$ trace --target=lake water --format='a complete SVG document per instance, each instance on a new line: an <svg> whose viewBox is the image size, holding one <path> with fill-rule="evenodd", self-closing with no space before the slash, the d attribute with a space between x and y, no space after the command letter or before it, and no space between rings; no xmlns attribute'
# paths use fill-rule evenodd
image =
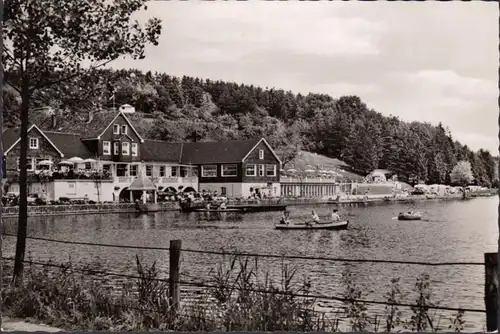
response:
<svg viewBox="0 0 500 334"><path fill-rule="evenodd" d="M341 207L340 212L351 220L348 231L278 231L273 229L273 221L279 220L280 212L243 214L231 213L220 214L164 212L149 215L121 214L48 217L34 217L29 220L28 235L66 240L141 246L168 247L171 239L181 239L183 248L202 250L235 250L244 252L289 255L416 261L435 261L439 262L462 261L483 262L484 252L496 251L498 234L497 225L497 196L463 201L424 201L413 204L386 204L363 206ZM410 265L371 263L346 263L311 260L291 260L287 262L297 267L299 280L306 275L311 281L312 291L320 295L340 296L345 288L341 280L342 272L348 267L355 283L366 291L364 299L383 300L383 294L387 292L391 278L400 277L403 292L410 292L417 276L422 273L428 273L432 279L433 299L442 306L484 309L484 266L462 266L430 267ZM157 262L164 274L168 276L168 251L122 249L61 244L28 240L27 249L32 260L62 262L70 260L81 264L99 263L108 271L135 274L135 254L139 254L147 263ZM222 256L190 253L183 253L181 266L182 280L203 281L211 277L210 270L223 261ZM333 206L319 205L289 207L292 218L301 219L308 218L313 208L321 215L327 215ZM276 280L281 276L281 259L259 259L259 269L269 271ZM485 321L484 313L466 313L467 330L483 330ZM394 220L399 211L420 210L424 215L423 220L412 222ZM14 237L5 237L4 256L14 256ZM16 233L16 219L5 219L5 232ZM317 301L320 307L330 309L340 304L330 301ZM383 310L383 306L369 306L372 312ZM410 293L403 301L413 303L414 298Z"/></svg>

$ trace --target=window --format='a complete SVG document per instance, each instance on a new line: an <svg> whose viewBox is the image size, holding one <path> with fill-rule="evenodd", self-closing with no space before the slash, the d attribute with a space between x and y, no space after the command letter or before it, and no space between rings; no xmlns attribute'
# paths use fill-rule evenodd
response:
<svg viewBox="0 0 500 334"><path fill-rule="evenodd" d="M266 165L266 176L271 177L277 176L276 175L276 165Z"/></svg>
<svg viewBox="0 0 500 334"><path fill-rule="evenodd" d="M114 142L114 155L119 155L119 142Z"/></svg>
<svg viewBox="0 0 500 334"><path fill-rule="evenodd" d="M246 168L246 176L256 176L256 166L254 165L247 165Z"/></svg>
<svg viewBox="0 0 500 334"><path fill-rule="evenodd" d="M177 175L178 167L174 166L172 167L171 168L171 176L173 177L177 177Z"/></svg>
<svg viewBox="0 0 500 334"><path fill-rule="evenodd" d="M259 176L264 176L265 166L266 165L259 165Z"/></svg>
<svg viewBox="0 0 500 334"><path fill-rule="evenodd" d="M122 155L129 155L129 142L122 142Z"/></svg>
<svg viewBox="0 0 500 334"><path fill-rule="evenodd" d="M29 148L32 149L38 149L39 147L39 142L38 138L29 138Z"/></svg>
<svg viewBox="0 0 500 334"><path fill-rule="evenodd" d="M129 173L129 175L134 177L137 176L138 172L138 165L130 165L129 168L130 168Z"/></svg>
<svg viewBox="0 0 500 334"><path fill-rule="evenodd" d="M231 164L233 165L222 165L222 176L230 176L228 177L234 176L232 177L237 176L237 165L235 164Z"/></svg>
<svg viewBox="0 0 500 334"><path fill-rule="evenodd" d="M103 164L102 167L103 172L111 172L111 165L109 164Z"/></svg>
<svg viewBox="0 0 500 334"><path fill-rule="evenodd" d="M152 172L153 166L151 165L146 165L146 176L150 177L152 176Z"/></svg>
<svg viewBox="0 0 500 334"><path fill-rule="evenodd" d="M188 168L183 166L181 166L180 169L180 177L187 177L188 175Z"/></svg>
<svg viewBox="0 0 500 334"><path fill-rule="evenodd" d="M120 126L118 124L114 124L113 127L113 134L117 135L120 134Z"/></svg>
<svg viewBox="0 0 500 334"><path fill-rule="evenodd" d="M51 159L41 158L34 158L35 162L33 166L32 165L32 169L36 170L40 170L47 169L47 166L39 166L39 163L44 160L49 160Z"/></svg>
<svg viewBox="0 0 500 334"><path fill-rule="evenodd" d="M85 165L85 169L88 170L92 169L91 163L90 162L86 162Z"/></svg>
<svg viewBox="0 0 500 334"><path fill-rule="evenodd" d="M121 128L121 134L122 134L126 135L127 133L127 125L122 125Z"/></svg>
<svg viewBox="0 0 500 334"><path fill-rule="evenodd" d="M202 167L202 177L216 177L217 175L217 166L215 165L205 165L203 166Z"/></svg>
<svg viewBox="0 0 500 334"><path fill-rule="evenodd" d="M259 159L264 159L264 150L259 150Z"/></svg>
<svg viewBox="0 0 500 334"><path fill-rule="evenodd" d="M131 146L131 155L134 156L138 156L138 144L136 143L132 143Z"/></svg>
<svg viewBox="0 0 500 334"><path fill-rule="evenodd" d="M227 194L227 187L221 187L221 196L226 196Z"/></svg>
<svg viewBox="0 0 500 334"><path fill-rule="evenodd" d="M32 171L34 170L33 167L33 159L28 157L27 160L26 166L28 171ZM17 158L17 166L18 172L20 169L20 158Z"/></svg>
<svg viewBox="0 0 500 334"><path fill-rule="evenodd" d="M159 166L159 176L161 177L165 177L166 167L164 166Z"/></svg>
<svg viewBox="0 0 500 334"><path fill-rule="evenodd" d="M110 155L111 153L111 143L108 141L104 141L103 144L103 155Z"/></svg>

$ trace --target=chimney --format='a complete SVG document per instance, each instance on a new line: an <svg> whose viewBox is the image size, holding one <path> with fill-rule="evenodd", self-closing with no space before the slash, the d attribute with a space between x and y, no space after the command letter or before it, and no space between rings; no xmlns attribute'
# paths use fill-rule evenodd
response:
<svg viewBox="0 0 500 334"><path fill-rule="evenodd" d="M54 113L51 115L52 123L52 127L54 130L57 126L57 115L58 114Z"/></svg>
<svg viewBox="0 0 500 334"><path fill-rule="evenodd" d="M88 114L88 119L86 123L88 124L89 123L93 120L93 111L89 111Z"/></svg>

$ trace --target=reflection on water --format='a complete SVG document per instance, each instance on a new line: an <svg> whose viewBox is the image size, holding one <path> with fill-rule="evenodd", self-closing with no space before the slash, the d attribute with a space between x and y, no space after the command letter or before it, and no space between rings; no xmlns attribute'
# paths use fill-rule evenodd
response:
<svg viewBox="0 0 500 334"><path fill-rule="evenodd" d="M250 213L194 213L166 212L147 215L127 214L38 217L29 218L28 235L67 240L128 245L168 247L171 239L182 239L183 248L207 250L231 250L282 255L294 255L367 259L386 259L416 261L469 261L482 262L484 252L495 251L498 234L496 225L498 199L493 197L451 202L430 201L411 204L377 205L340 207L340 214L348 217L351 222L347 231L276 231L272 224L279 219L280 212ZM348 268L353 274L353 281L368 292L367 299L381 299L393 277L400 277L403 290L410 291L418 275L425 272L430 274L436 299L441 300L441 305L484 309L483 300L484 268L480 266L462 267L432 267L371 263L348 263L311 260L292 260L300 277L307 276L311 281L315 294L339 295L344 288L341 281L342 271ZM51 259L56 262L72 261L83 263L100 262L108 271L134 271L134 257L137 253L148 263L155 261L167 276L168 252L162 251L123 249L47 243L28 239L28 251L32 258L43 261ZM208 277L209 270L222 260L218 256L183 252L182 271L201 280ZM333 206L317 206L289 207L292 219L308 219L313 208L321 216L329 215ZM269 270L277 280L280 274L280 259L259 259L259 268ZM424 214L422 221L400 221L393 219L398 213L416 209ZM484 314L466 314L466 319L474 324L474 329L483 330ZM6 237L4 247L5 256L14 256L13 238ZM16 219L6 219L6 233L16 233ZM333 302L321 301L321 305L333 306ZM406 300L412 302L413 298L409 295Z"/></svg>

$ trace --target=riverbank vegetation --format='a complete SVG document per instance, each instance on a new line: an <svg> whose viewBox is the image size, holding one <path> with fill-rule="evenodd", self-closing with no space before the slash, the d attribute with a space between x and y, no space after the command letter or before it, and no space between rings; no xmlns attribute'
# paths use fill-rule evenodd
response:
<svg viewBox="0 0 500 334"><path fill-rule="evenodd" d="M457 141L443 123L435 125L418 122L404 122L395 117L387 117L372 109L356 96L344 96L336 98L323 94L297 94L279 89L197 78L185 76L181 78L161 73L143 72L136 70L98 70L87 73L78 80L44 89L33 96L33 107L49 106L60 112L57 127L68 131L87 119L89 110L97 111L97 106L108 108L130 103L139 113L131 116L140 131L150 138L172 141L192 140L194 130L199 140L219 140L251 138L263 136L277 149L285 163L291 160L299 149L340 159L346 163L357 173L363 176L377 168L389 169L397 173L400 180L411 183L422 181L433 184L451 184L450 174L457 161L466 160L470 162L474 175L474 184L489 186L495 183L495 158L486 150L473 151L466 145ZM4 90L6 126L17 127L20 104L19 94L7 86ZM30 115L30 120L38 122L36 115Z"/></svg>
<svg viewBox="0 0 500 334"><path fill-rule="evenodd" d="M188 331L278 331L282 330L305 331L337 331L342 330L365 331L384 331L393 332L402 329L408 331L461 331L464 327L463 312L459 312L448 320L431 310L433 304L429 276L423 275L417 278L413 293L415 306L405 311L393 304L402 302L402 294L398 279L394 279L388 287L385 297L386 307L377 305L378 311L375 317L368 310L369 305L358 300L366 299L366 293L353 282L352 276L347 270L343 276L344 293L339 296L345 300L326 313L319 310L309 281L296 276L296 271L288 264L281 262L281 277L273 282L268 272L258 272L258 263L247 258L232 257L211 270L210 279L202 284L193 282L182 285L204 286L194 303L183 304L176 314L172 313L168 297L168 282L160 279L160 272L155 265L145 266L137 257L136 278L114 280L111 285L108 278L84 275L84 271L96 271L96 268L77 268L68 263L56 269L46 266L27 265L21 285L10 285L12 269L6 268L4 276L3 302L5 314L9 316L34 319L67 330L101 330L120 331L165 330Z"/></svg>

